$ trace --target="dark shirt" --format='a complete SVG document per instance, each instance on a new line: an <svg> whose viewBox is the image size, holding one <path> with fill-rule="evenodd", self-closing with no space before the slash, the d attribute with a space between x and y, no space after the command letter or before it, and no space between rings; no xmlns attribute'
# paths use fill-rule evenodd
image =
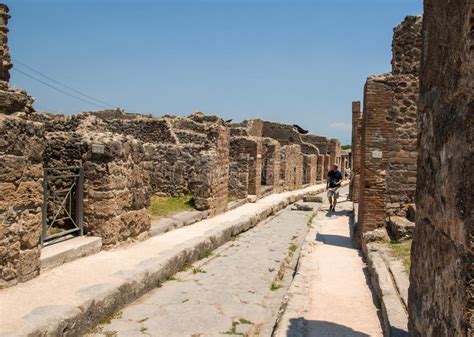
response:
<svg viewBox="0 0 474 337"><path fill-rule="evenodd" d="M339 170L335 171L334 170L330 170L328 173L329 188L332 188L340 186L340 183L342 179L342 175L340 171Z"/></svg>

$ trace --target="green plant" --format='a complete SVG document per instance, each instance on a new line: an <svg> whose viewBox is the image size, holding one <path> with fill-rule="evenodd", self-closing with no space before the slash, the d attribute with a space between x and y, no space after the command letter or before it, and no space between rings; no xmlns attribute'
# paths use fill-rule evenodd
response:
<svg viewBox="0 0 474 337"><path fill-rule="evenodd" d="M205 273L207 272L203 269L198 267L199 268L193 268L193 272L194 274L201 273Z"/></svg>
<svg viewBox="0 0 474 337"><path fill-rule="evenodd" d="M292 243L289 248L289 249L291 252L295 252L297 250L298 246L296 244Z"/></svg>
<svg viewBox="0 0 474 337"><path fill-rule="evenodd" d="M232 327L228 330L224 332L221 332L221 334L230 335L238 335L242 336L245 334L238 332L237 331L237 327L239 324L239 322L237 321L233 321L232 323Z"/></svg>
<svg viewBox="0 0 474 337"><path fill-rule="evenodd" d="M408 241L398 242L394 242L394 241L390 243L390 248L393 255L397 258L401 260L406 270L409 271L411 266L411 252L412 240L406 240Z"/></svg>
<svg viewBox="0 0 474 337"><path fill-rule="evenodd" d="M186 195L181 197L171 197L153 196L150 202L149 213L154 217L158 218L167 217L182 211L194 210L194 197L191 195Z"/></svg>
<svg viewBox="0 0 474 337"><path fill-rule="evenodd" d="M201 260L209 257L213 255L213 252L210 250L206 250L206 251L202 253L198 256L198 260Z"/></svg>
<svg viewBox="0 0 474 337"><path fill-rule="evenodd" d="M280 283L276 282L272 282L271 287L270 286L271 291L275 291L281 288L283 286Z"/></svg>

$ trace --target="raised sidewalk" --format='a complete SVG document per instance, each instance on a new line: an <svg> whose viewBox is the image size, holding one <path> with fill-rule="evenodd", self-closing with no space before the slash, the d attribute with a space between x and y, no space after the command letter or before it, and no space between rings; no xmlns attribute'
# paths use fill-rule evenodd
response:
<svg viewBox="0 0 474 337"><path fill-rule="evenodd" d="M193 263L208 251L216 248L291 203L310 193L318 193L324 191L325 183L299 190L270 195L255 202L247 204L217 216L120 249L105 251L67 263L43 273L33 280L0 291L0 336L72 336L81 335L119 309L155 287L175 273L186 263Z"/></svg>

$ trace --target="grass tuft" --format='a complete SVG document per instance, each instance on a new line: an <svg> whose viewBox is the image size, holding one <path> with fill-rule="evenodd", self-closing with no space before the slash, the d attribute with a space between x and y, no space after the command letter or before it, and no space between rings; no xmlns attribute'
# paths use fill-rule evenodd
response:
<svg viewBox="0 0 474 337"><path fill-rule="evenodd" d="M206 251L202 253L198 256L198 260L202 260L203 259L208 258L213 255L213 252L210 250L206 250Z"/></svg>
<svg viewBox="0 0 474 337"><path fill-rule="evenodd" d="M390 243L390 247L391 251L394 256L402 261L404 266L407 271L409 271L411 266L411 252L412 240L406 240L408 241L398 242L392 242Z"/></svg>
<svg viewBox="0 0 474 337"><path fill-rule="evenodd" d="M283 286L280 283L276 282L272 282L271 287L270 286L271 291L275 291L281 288Z"/></svg>
<svg viewBox="0 0 474 337"><path fill-rule="evenodd" d="M296 244L292 243L289 248L289 249L291 252L295 252L297 250L298 246Z"/></svg>
<svg viewBox="0 0 474 337"><path fill-rule="evenodd" d="M193 268L193 272L194 274L201 273L205 273L207 272L203 269L198 267L199 268L194 267L196 268Z"/></svg>
<svg viewBox="0 0 474 337"><path fill-rule="evenodd" d="M180 212L185 211L193 210L195 205L194 204L194 197L191 195L187 195L180 197L172 197L152 196L150 204L149 211L152 216L158 218L162 218L167 217Z"/></svg>

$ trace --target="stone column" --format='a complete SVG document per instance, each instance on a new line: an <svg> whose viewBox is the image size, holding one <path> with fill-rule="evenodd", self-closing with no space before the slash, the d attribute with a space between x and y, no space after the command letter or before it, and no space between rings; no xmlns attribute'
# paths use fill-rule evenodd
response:
<svg viewBox="0 0 474 337"><path fill-rule="evenodd" d="M363 115L361 111L361 105L359 101L353 101L352 104L352 139L351 156L352 160L351 167L351 172L352 176L351 181L351 200L356 203L360 202L359 201L360 191L360 177L361 155L362 128L362 121Z"/></svg>

